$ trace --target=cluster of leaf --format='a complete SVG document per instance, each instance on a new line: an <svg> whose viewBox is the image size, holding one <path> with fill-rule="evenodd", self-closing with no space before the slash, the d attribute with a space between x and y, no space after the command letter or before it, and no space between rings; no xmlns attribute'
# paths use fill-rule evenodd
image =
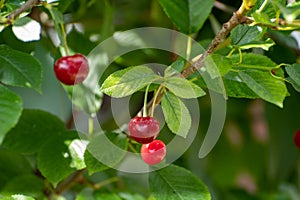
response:
<svg viewBox="0 0 300 200"><path fill-rule="evenodd" d="M182 98L187 99L192 98L196 98L205 95L205 92L199 87L195 84L179 76L174 76L179 74L172 66L183 68L184 62L179 61L178 63L175 63L171 66L165 70L163 77L158 75L150 68L146 66L140 66L130 67L120 71L115 72L108 77L102 85L101 91L110 96L117 98L125 97L132 94L150 84L163 85L163 90L166 91L162 99L162 107L167 125L173 132L185 138L191 126L191 117L187 108L181 99Z"/></svg>

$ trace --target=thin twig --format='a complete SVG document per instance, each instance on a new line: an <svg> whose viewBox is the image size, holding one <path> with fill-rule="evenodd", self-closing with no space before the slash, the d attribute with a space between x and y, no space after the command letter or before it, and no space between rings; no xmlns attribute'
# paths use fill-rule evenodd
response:
<svg viewBox="0 0 300 200"><path fill-rule="evenodd" d="M22 5L7 16L7 24L12 24L13 21L22 13L29 9L30 9L36 5L39 0L29 0L27 1Z"/></svg>
<svg viewBox="0 0 300 200"><path fill-rule="evenodd" d="M222 43L231 31L234 28L238 25L245 22L246 19L244 18L249 11L250 9L251 8L247 9L243 2L243 4L242 5L237 12L235 12L228 22L225 23L210 44L207 49L198 59L193 59L195 60L190 67L189 67L181 72L182 76L186 78L204 66L205 61L206 57L216 51L218 46Z"/></svg>
<svg viewBox="0 0 300 200"><path fill-rule="evenodd" d="M65 191L72 187L75 183L80 182L83 180L83 174L85 171L85 169L84 169L76 171L74 174L73 174L67 179L63 182L59 184L55 190L56 195L57 194L61 194Z"/></svg>

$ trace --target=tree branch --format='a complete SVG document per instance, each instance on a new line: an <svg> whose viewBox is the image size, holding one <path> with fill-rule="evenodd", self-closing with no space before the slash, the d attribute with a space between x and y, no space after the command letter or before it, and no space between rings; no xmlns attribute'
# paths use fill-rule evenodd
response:
<svg viewBox="0 0 300 200"><path fill-rule="evenodd" d="M85 169L84 169L76 171L74 174L73 174L67 179L59 184L55 190L56 195L57 194L60 194L72 187L75 183L80 182L82 182L83 178L83 174L85 171Z"/></svg>
<svg viewBox="0 0 300 200"><path fill-rule="evenodd" d="M29 9L30 9L36 5L39 0L29 0L27 1L22 5L7 16L7 24L12 24L13 21L22 13Z"/></svg>
<svg viewBox="0 0 300 200"><path fill-rule="evenodd" d="M253 6L254 4L250 5L246 5L244 0L243 3L239 9L239 10L235 12L228 22L225 23L210 44L205 52L200 56L193 59L191 66L190 66L181 72L182 76L186 78L204 66L205 61L206 57L216 51L220 43L224 41L233 28L234 28L238 25L245 22L246 20L245 16L250 10Z"/></svg>

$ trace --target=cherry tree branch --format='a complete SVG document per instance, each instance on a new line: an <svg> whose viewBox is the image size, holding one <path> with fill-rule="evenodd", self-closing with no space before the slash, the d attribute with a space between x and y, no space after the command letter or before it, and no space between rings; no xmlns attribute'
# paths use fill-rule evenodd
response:
<svg viewBox="0 0 300 200"><path fill-rule="evenodd" d="M254 1L250 2L253 4L249 5L246 1L243 1L243 3L239 9L239 10L235 12L228 22L224 23L221 29L217 34L208 47L204 53L200 56L195 57L192 62L192 63L189 67L182 71L182 76L186 78L204 66L205 61L206 57L216 51L218 46L225 40L228 35L232 30L234 28L238 25L245 22L247 20L246 16L247 14L251 9L253 7L255 3Z"/></svg>
<svg viewBox="0 0 300 200"><path fill-rule="evenodd" d="M55 190L56 195L57 194L60 194L72 187L73 185L79 182L82 182L84 178L83 179L83 174L85 171L85 169L84 169L76 171L74 174L73 174L67 179L59 184Z"/></svg>
<svg viewBox="0 0 300 200"><path fill-rule="evenodd" d="M7 24L12 24L12 23L19 15L27 10L32 8L33 7L37 4L39 0L29 0L27 1L22 5L7 16Z"/></svg>

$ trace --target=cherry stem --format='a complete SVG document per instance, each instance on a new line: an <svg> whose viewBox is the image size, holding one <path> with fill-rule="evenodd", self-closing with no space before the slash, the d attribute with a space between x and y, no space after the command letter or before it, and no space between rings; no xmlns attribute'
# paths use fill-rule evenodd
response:
<svg viewBox="0 0 300 200"><path fill-rule="evenodd" d="M189 61L191 53L192 45L192 38L193 37L189 36L187 41L186 56L186 60Z"/></svg>
<svg viewBox="0 0 300 200"><path fill-rule="evenodd" d="M130 141L129 140L128 145L129 149L134 153L138 153L136 149L135 149Z"/></svg>
<svg viewBox="0 0 300 200"><path fill-rule="evenodd" d="M160 92L163 87L163 85L162 83L156 92L152 103L151 114L150 116L153 117L154 115L154 111L157 98Z"/></svg>
<svg viewBox="0 0 300 200"><path fill-rule="evenodd" d="M144 100L143 111L143 117L146 117L147 115L147 104L148 94L149 88L151 84L149 84L146 89L145 92Z"/></svg>
<svg viewBox="0 0 300 200"><path fill-rule="evenodd" d="M67 43L66 31L65 30L64 24L61 24L61 28L63 36L63 42L62 40L63 46L65 50L66 55L69 55L69 51Z"/></svg>

